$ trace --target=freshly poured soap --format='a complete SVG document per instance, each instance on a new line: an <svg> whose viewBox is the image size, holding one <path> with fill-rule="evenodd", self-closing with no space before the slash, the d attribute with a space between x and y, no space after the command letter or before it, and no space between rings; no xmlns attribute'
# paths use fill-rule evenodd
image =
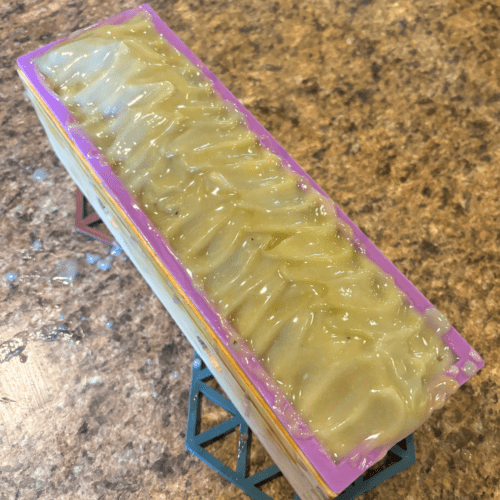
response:
<svg viewBox="0 0 500 500"><path fill-rule="evenodd" d="M368 449L386 446L414 431L459 385L444 373L457 359L425 319L413 309L389 276L355 248L349 238L348 227L326 210L322 196L304 188L300 178L283 166L280 158L261 146L255 134L247 129L241 115L218 97L196 67L157 34L146 12L121 25L106 25L86 31L48 51L35 63L40 71L177 254L192 277L247 343L331 456L338 462L364 442Z"/></svg>

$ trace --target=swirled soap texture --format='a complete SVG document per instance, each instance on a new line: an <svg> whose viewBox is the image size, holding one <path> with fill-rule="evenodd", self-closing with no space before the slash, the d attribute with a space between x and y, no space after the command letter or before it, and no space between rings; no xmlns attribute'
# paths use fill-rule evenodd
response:
<svg viewBox="0 0 500 500"><path fill-rule="evenodd" d="M51 49L36 61L37 68L68 108L178 256L197 283L247 343L334 460L339 461L363 443L369 449L384 447L414 431L458 384L444 373L455 360L453 353L406 300L391 278L355 248L345 232L346 226L325 209L325 201L319 193L302 188L301 178L284 167L281 158L264 148L244 123L243 116L220 98L195 65L169 45L155 30L146 12L121 25L104 25L84 32Z"/></svg>

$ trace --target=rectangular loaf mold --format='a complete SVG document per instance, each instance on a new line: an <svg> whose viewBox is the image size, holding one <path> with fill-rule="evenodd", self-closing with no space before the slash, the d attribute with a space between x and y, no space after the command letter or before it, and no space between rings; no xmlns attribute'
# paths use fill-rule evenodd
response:
<svg viewBox="0 0 500 500"><path fill-rule="evenodd" d="M188 338L223 388L297 492L302 500L334 498L387 452L402 436L385 449L366 452L358 450L336 463L311 433L279 389L244 342L234 343L235 333L227 321L219 315L202 291L197 287L173 250L138 205L62 102L48 86L35 67L35 60L67 37L18 58L19 73L55 151L77 185L87 198ZM485 365L483 360L429 302L332 201L248 111L182 42L148 5L144 4L103 21L85 30L108 24L120 24L143 12L148 12L156 29L167 42L192 62L211 83L217 94L245 117L247 127L258 136L261 145L281 158L284 165L301 178L307 188L318 192L328 210L352 229L354 245L384 272L391 276L410 304L438 331L446 331L441 338L453 352L457 360L447 372L460 386Z"/></svg>

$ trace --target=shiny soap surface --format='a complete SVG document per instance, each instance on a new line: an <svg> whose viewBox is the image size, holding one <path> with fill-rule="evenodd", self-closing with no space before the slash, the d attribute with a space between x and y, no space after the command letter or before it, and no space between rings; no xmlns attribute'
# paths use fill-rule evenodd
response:
<svg viewBox="0 0 500 500"><path fill-rule="evenodd" d="M459 385L444 373L457 359L427 320L410 306L392 280L350 243L348 227L326 210L322 196L303 188L300 177L283 167L281 159L260 145L257 136L246 128L242 115L221 99L193 63L170 46L155 30L147 12L121 25L105 25L84 32L51 49L36 61L38 69L72 113L149 217L170 244L192 276L246 342L335 461L339 461L362 444L369 450L387 446L414 431Z"/></svg>

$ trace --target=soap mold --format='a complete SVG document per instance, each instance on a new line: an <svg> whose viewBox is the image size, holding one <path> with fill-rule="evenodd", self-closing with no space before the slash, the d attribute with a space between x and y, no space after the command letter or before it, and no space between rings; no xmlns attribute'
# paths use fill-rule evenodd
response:
<svg viewBox="0 0 500 500"><path fill-rule="evenodd" d="M189 275L149 220L116 176L69 112L36 71L34 64L35 59L66 37L18 58L18 72L56 153L77 185L89 200L114 237L117 244L123 248L188 338L230 398L243 415L302 500L322 500L334 498L380 458L380 449L368 454L355 456L336 464L316 440L307 435L292 437L293 431L284 417L286 411L273 412L274 392L268 390L269 380L258 361L249 350L233 348L228 328L192 281ZM171 45L193 62L212 83L215 90L224 99L231 102L245 116L248 127L260 138L262 145L281 157L284 163L324 197L325 202L352 231L355 240L367 256L384 272L392 276L396 285L406 296L410 304L421 314L434 307L330 199L244 107L181 41L148 5L144 4L100 22L96 25L121 23L144 11L149 13L156 28ZM447 373L461 386L485 364L452 326L442 337L458 359Z"/></svg>

